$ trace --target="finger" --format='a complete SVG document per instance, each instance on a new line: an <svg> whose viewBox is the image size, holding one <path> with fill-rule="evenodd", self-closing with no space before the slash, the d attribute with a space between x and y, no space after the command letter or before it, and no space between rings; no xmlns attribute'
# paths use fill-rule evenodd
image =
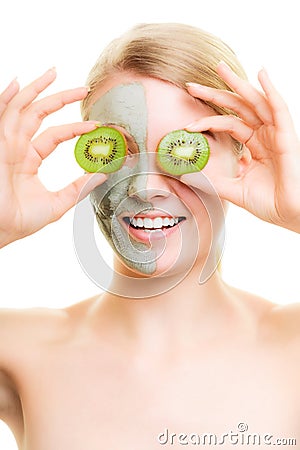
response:
<svg viewBox="0 0 300 450"><path fill-rule="evenodd" d="M49 128L43 132L32 141L33 145L36 151L42 159L44 159L55 150L56 147L61 143L93 130L96 128L97 122L89 121L91 122L82 122L65 125L57 126Z"/></svg>
<svg viewBox="0 0 300 450"><path fill-rule="evenodd" d="M213 116L205 117L186 126L185 129L188 131L197 132L201 132L209 130L215 132L225 132L229 134L243 144L247 143L253 134L254 130L246 124L239 118L235 116L229 115L222 115L218 116Z"/></svg>
<svg viewBox="0 0 300 450"><path fill-rule="evenodd" d="M39 94L43 91L55 80L56 76L56 72L55 68L51 68L41 76L20 91L12 100L9 105L9 108L20 110L22 110L34 101Z"/></svg>
<svg viewBox="0 0 300 450"><path fill-rule="evenodd" d="M187 83L189 93L195 97L199 98L203 100L208 101L219 106L227 108L238 114L238 116L244 120L248 124L254 128L256 128L262 125L262 122L255 112L240 96L235 93L229 91L217 89L212 88L194 83Z"/></svg>
<svg viewBox="0 0 300 450"><path fill-rule="evenodd" d="M272 83L265 69L261 69L258 75L259 81L273 110L273 117L274 123L277 127L283 131L294 127L292 119L288 109L287 105L281 96Z"/></svg>
<svg viewBox="0 0 300 450"><path fill-rule="evenodd" d="M82 100L86 96L88 92L88 88L84 87L68 90L49 96L33 103L26 111L22 116L22 121L19 125L18 128L22 133L31 138L36 132L40 126L44 118L50 114L57 111L61 109L66 105L78 101Z"/></svg>
<svg viewBox="0 0 300 450"><path fill-rule="evenodd" d="M19 85L16 79L14 79L1 94L0 97L0 117L5 109L6 109L9 103L12 99L19 91Z"/></svg>
<svg viewBox="0 0 300 450"><path fill-rule="evenodd" d="M216 192L222 199L232 202L238 206L243 206L243 182L242 178L232 178L220 175L219 173L216 177L210 176L207 182L204 177L199 177L199 173L191 173L189 174L185 174L180 177L180 180L184 183L194 187L213 196Z"/></svg>
<svg viewBox="0 0 300 450"><path fill-rule="evenodd" d="M266 124L273 124L273 118L272 111L266 99L263 94L256 89L246 80L242 79L232 71L226 63L220 62L217 67L217 71L222 78L228 85L232 89L244 99L251 105L259 118Z"/></svg>
<svg viewBox="0 0 300 450"><path fill-rule="evenodd" d="M57 220L61 217L79 201L86 197L91 191L101 184L106 181L108 175L101 173L95 173L91 174L86 174L82 176L72 183L63 189L57 192L53 193L53 200L54 198L53 209L54 213L53 217L53 221Z"/></svg>
<svg viewBox="0 0 300 450"><path fill-rule="evenodd" d="M266 155L266 153L261 145L255 136L254 131L250 126L246 124L238 117L230 115L220 115L216 116L208 116L190 124L185 127L186 130L194 132L201 132L209 130L213 132L226 132L238 141L247 146L251 152L253 158L260 159Z"/></svg>

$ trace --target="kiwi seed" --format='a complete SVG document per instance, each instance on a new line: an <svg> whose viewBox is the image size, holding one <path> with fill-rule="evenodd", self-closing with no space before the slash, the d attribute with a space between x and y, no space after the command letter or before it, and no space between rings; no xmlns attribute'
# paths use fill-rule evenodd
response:
<svg viewBox="0 0 300 450"><path fill-rule="evenodd" d="M169 133L160 140L157 150L157 157L158 163L163 170L173 175L178 176L187 173L197 172L203 169L207 163L210 155L210 150L208 142L205 136L198 132L189 132L185 130L177 130Z"/></svg>
<svg viewBox="0 0 300 450"><path fill-rule="evenodd" d="M75 146L75 158L79 165L87 172L99 172L108 173L116 171L123 165L127 151L127 144L124 135L119 131L111 127L101 126L90 132L81 135Z"/></svg>

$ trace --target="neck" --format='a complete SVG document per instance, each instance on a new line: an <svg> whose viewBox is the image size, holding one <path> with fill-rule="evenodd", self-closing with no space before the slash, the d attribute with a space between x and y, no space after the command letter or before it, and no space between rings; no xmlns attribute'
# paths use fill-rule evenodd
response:
<svg viewBox="0 0 300 450"><path fill-rule="evenodd" d="M170 348L170 344L175 348L186 347L214 337L219 333L230 332L241 313L241 308L232 290L221 278L218 270L203 284L199 284L199 268L195 267L178 285L168 291L156 296L145 298L130 298L118 296L110 293L104 293L96 303L92 314L97 323L97 329L105 332L121 334L122 339L128 339L133 342L135 347L157 349Z"/></svg>

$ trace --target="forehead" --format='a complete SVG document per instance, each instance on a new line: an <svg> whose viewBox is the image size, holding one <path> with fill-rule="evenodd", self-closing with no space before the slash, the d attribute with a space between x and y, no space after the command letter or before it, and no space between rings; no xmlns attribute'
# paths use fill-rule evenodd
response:
<svg viewBox="0 0 300 450"><path fill-rule="evenodd" d="M211 115L215 114L212 108L204 104L199 100L194 98L186 91L168 82L150 77L146 77L125 72L116 74L107 80L96 90L91 99L92 106L113 89L116 94L110 97L111 102L116 104L120 108L126 108L131 101L129 97L127 99L123 97L118 103L118 96L121 91L112 88L121 87L134 83L139 84L143 87L144 95L144 101L140 98L139 102L143 102L148 111L150 120L152 111L157 116L166 116L166 112L174 117L184 114L199 114L200 111L202 114Z"/></svg>
<svg viewBox="0 0 300 450"><path fill-rule="evenodd" d="M196 120L209 115L215 115L214 110L189 94L188 92L170 83L158 79L125 73L120 73L111 78L101 85L92 98L92 105L89 118L93 120L97 120L101 123L112 123L123 126L135 139L138 144L153 151L163 136L174 130L183 128Z"/></svg>
<svg viewBox="0 0 300 450"><path fill-rule="evenodd" d="M96 99L91 108L89 118L98 121L102 124L112 124L121 126L133 137L139 146L145 146L147 123L147 108L144 88L141 83L132 80L130 83L120 84L116 82L113 85L110 81L110 87L101 95ZM106 87L103 85L102 90Z"/></svg>

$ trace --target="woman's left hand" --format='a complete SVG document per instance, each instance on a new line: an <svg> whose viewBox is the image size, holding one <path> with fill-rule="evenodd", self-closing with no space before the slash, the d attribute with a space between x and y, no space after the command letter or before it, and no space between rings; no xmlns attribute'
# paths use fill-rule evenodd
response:
<svg viewBox="0 0 300 450"><path fill-rule="evenodd" d="M193 96L234 111L237 115L217 115L204 117L185 128L190 131L199 131L226 132L243 144L251 154L252 158L247 168L239 177L224 179L214 182L217 193L223 198L247 210L261 219L294 231L300 233L300 144L287 105L274 87L264 69L259 72L258 77L263 93L256 89L247 81L239 78L225 63L221 62L217 68L219 74L226 83L234 92L210 88L188 82L188 91Z"/></svg>

